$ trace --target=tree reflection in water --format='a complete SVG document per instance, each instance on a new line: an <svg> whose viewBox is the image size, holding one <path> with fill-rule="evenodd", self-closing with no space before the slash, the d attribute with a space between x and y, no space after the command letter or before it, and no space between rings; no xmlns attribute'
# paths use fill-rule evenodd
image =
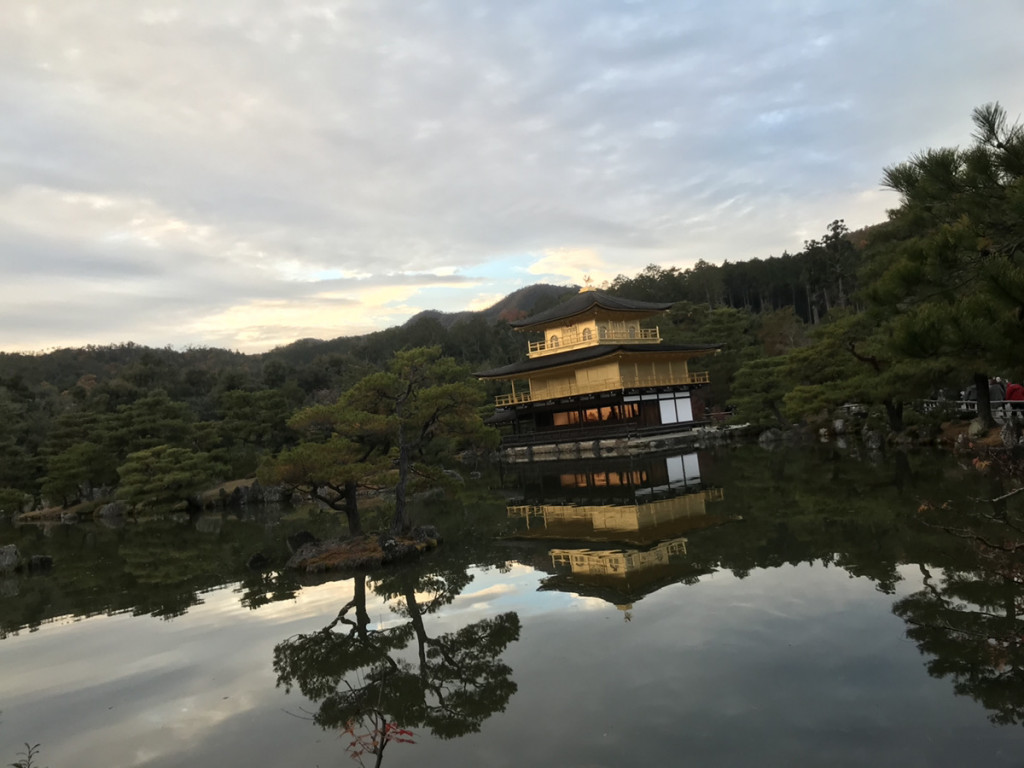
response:
<svg viewBox="0 0 1024 768"><path fill-rule="evenodd" d="M394 601L392 609L408 621L380 629L371 629L366 606L366 575L354 576L354 597L327 626L316 632L293 636L275 646L274 667L279 683L289 690L295 685L308 698L320 705L312 719L324 729L338 729L349 736L348 754L361 762L363 754L373 754L380 766L385 747L392 742L411 742L414 729L425 728L439 738L454 738L478 731L485 719L504 709L517 688L511 668L498 658L508 645L519 638L520 622L516 612L504 613L431 638L423 618L452 601L471 579L464 571L421 573L406 568L387 575L373 587L377 594Z"/></svg>
<svg viewBox="0 0 1024 768"><path fill-rule="evenodd" d="M956 694L969 696L990 710L989 720L997 724L1024 724L1024 563L1020 560L1024 547L1024 521L1020 512L1007 510L1005 495L992 502L993 511L964 511L948 505L921 508L926 525L939 528L948 535L941 557L929 558L942 569L936 576L921 564L925 588L897 602L892 610L909 624L907 635L917 643L921 651L934 657L926 665L931 676L952 679Z"/></svg>

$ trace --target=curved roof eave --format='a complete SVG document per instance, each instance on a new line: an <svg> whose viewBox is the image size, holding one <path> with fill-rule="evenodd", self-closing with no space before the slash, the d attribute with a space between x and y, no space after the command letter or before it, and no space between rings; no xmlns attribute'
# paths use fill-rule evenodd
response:
<svg viewBox="0 0 1024 768"><path fill-rule="evenodd" d="M472 375L479 379L496 379L509 378L567 365L572 365L599 359L619 353L658 354L677 352L687 352L710 353L722 349L724 345L720 343L711 344L679 344L667 345L635 344L597 345L529 359L487 371L476 372Z"/></svg>
<svg viewBox="0 0 1024 768"><path fill-rule="evenodd" d="M527 318L509 323L516 330L526 330L540 326L544 326L582 314L592 309L597 308L612 312L653 314L667 310L673 306L674 302L648 302L616 297L597 291L584 291L577 294L570 299L554 307Z"/></svg>

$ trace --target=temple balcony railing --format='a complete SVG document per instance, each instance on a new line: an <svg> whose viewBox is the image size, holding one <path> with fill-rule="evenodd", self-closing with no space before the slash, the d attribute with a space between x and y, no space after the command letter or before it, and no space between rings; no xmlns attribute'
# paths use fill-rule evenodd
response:
<svg viewBox="0 0 1024 768"><path fill-rule="evenodd" d="M527 355L531 358L599 344L614 343L657 344L661 342L659 327L649 328L633 328L623 330L600 329L596 334L589 328L584 331L561 335L553 335L544 340L529 342Z"/></svg>
<svg viewBox="0 0 1024 768"><path fill-rule="evenodd" d="M707 372L693 372L695 373L654 376L643 376L630 378L629 380L611 379L595 382L591 382L586 385L572 384L559 387L546 387L535 395L531 392L515 392L496 396L495 405L500 407L601 392L651 387L708 384L710 380Z"/></svg>

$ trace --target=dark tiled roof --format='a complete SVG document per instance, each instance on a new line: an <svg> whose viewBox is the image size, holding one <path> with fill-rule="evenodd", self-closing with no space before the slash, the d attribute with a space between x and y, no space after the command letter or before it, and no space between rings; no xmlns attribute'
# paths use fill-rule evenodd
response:
<svg viewBox="0 0 1024 768"><path fill-rule="evenodd" d="M617 312L654 314L669 309L674 302L646 302L616 297L597 291L584 291L577 294L570 299L550 309L527 318L509 323L513 328L525 329L576 316L596 307L606 310Z"/></svg>
<svg viewBox="0 0 1024 768"><path fill-rule="evenodd" d="M622 352L652 355L669 352L709 352L721 349L723 344L675 344L671 345L633 344L606 345L601 344L534 358L487 371L477 372L472 375L482 379L502 378L539 371L564 365L576 364L602 358Z"/></svg>

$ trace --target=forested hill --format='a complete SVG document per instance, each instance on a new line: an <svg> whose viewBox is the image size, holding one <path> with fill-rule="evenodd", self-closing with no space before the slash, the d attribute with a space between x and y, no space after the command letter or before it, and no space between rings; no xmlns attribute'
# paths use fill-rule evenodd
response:
<svg viewBox="0 0 1024 768"><path fill-rule="evenodd" d="M50 411L64 408L54 398L107 399L107 409L130 404L146 393L159 389L173 401L187 403L196 418L216 418L225 392L289 389L289 403L329 402L368 373L382 368L398 349L438 345L445 354L476 370L508 364L524 356L524 337L510 328L507 322L543 311L577 292L579 287L539 284L521 288L485 310L450 313L426 310L403 325L361 336L341 337L330 340L304 339L262 354L245 354L217 348L149 348L132 343L57 350L41 354L0 353L0 412L6 402L21 403L28 411L40 407L40 399L51 401ZM652 265L633 277L622 275L601 288L611 293L644 300L681 302L680 309L662 328L667 340L727 342L736 354L757 339L750 335L756 318L768 312L787 311L794 327L770 332L793 339L802 338L799 326L820 321L835 307L844 307L854 293L859 250L841 221L835 221L820 240L808 242L799 254L716 265L701 261L690 270ZM731 310L737 313L724 327L695 321L689 304L705 307L705 312ZM723 398L729 393L724 382L717 385L715 394ZM722 375L732 375L727 365Z"/></svg>
<svg viewBox="0 0 1024 768"><path fill-rule="evenodd" d="M400 349L436 347L470 371L497 367L523 358L527 340L507 322L538 313L577 293L579 287L540 284L520 289L483 311L458 313L424 312L397 327L365 335L327 340L304 339L256 356L213 348L149 348L132 343L59 350L35 355L0 353L0 507L20 507L26 497L66 505L112 487L140 458L169 467L193 467L190 476L229 479L250 476L263 461L294 444L300 436L288 426L290 417L304 407L334 403L364 377L383 369ZM642 299L679 302L674 310L657 321L667 342L724 342L728 351L707 362L713 383L706 393L708 403L726 405L734 373L744 361L804 341L802 314L816 321L834 306L843 306L854 288L857 253L840 222L834 222L826 238L797 255L717 266L702 262L688 270L651 266L634 277L620 276L603 290ZM501 382L478 384L485 396L499 393Z"/></svg>
<svg viewBox="0 0 1024 768"><path fill-rule="evenodd" d="M429 310L421 312L401 326L359 336L339 337L331 340L302 339L263 354L245 354L224 349L200 347L178 351L171 348L152 348L129 342L111 345L59 349L44 353L29 354L0 352L0 387L29 388L44 384L60 391L72 389L84 376L89 382L123 378L144 388L172 381L180 377L189 379L196 390L214 382L230 388L242 382L247 386L259 385L265 376L273 381L294 376L309 391L324 382L323 369L331 367L333 358L340 355L370 362L386 359L396 349L427 344L441 344L453 352L457 351L444 338L455 326L455 337L464 336L469 328L480 329L541 311L577 291L579 287L538 284L518 289L487 309L452 313ZM487 362L485 357L473 362Z"/></svg>
<svg viewBox="0 0 1024 768"><path fill-rule="evenodd" d="M57 350L42 354L0 353L0 386L33 388L43 384L64 393L85 377L99 381L124 379L136 386L149 387L161 382L168 388L192 395L216 386L224 388L261 386L291 379L306 393L349 385L354 379L344 373L345 369L362 376L367 367L380 367L397 349L438 344L450 355L472 367L498 366L522 356L522 337L510 331L506 322L545 310L577 291L579 287L538 284L519 289L485 310L448 313L435 310L422 311L403 325L360 336L340 337L331 340L303 339L265 353L250 355L215 348L149 348L132 343ZM603 289L614 294L654 301L685 301L758 313L790 307L803 322L816 323L835 306L844 306L855 289L857 232L851 237L841 221L835 221L821 239L806 243L803 252L715 266L703 260L690 270L652 265L633 277L621 275Z"/></svg>
<svg viewBox="0 0 1024 768"><path fill-rule="evenodd" d="M537 284L519 289L485 310L450 313L433 310L422 311L402 325L360 336L339 337L332 340L304 339L254 357L254 363L276 367L279 363L298 371L305 369L308 378L319 379L324 367L337 367L341 358L380 368L399 349L422 346L441 346L445 353L470 366L496 366L510 362L522 355L522 339L508 327L507 321L543 311L578 291L578 287Z"/></svg>
<svg viewBox="0 0 1024 768"><path fill-rule="evenodd" d="M688 269L651 265L633 277L621 275L601 289L624 297L675 304L655 322L667 343L713 342L724 345L721 354L699 360L711 379L701 395L709 409L733 408L736 420L779 425L820 418L843 402L871 405L872 415L899 432L916 401L976 385L979 419L991 427L988 376L1024 381L1024 200L1024 126L1010 122L998 103L975 109L973 143L967 147L929 150L882 171L882 181L899 199L886 222L852 234L839 218L796 253L715 265L703 259ZM300 440L288 420L306 406L336 403L359 382L382 369L403 349L433 346L462 366L462 375L522 359L527 340L506 321L545 310L578 289L548 285L524 288L483 312L422 313L403 325L360 337L299 341L257 356L216 349L150 349L133 344L60 350L40 355L0 354L0 511L29 497L69 501L113 485L133 453L177 467L200 457L224 478L246 477L264 460ZM482 400L501 392L502 382L474 383Z"/></svg>

